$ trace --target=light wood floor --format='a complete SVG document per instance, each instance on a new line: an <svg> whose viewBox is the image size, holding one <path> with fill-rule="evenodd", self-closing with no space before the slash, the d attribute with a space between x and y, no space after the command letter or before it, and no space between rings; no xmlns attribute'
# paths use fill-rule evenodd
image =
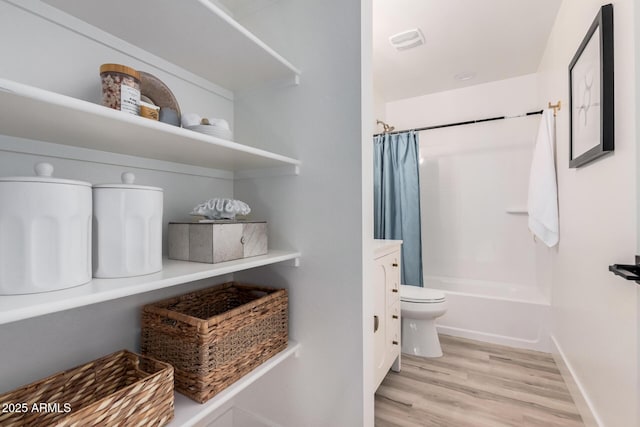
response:
<svg viewBox="0 0 640 427"><path fill-rule="evenodd" d="M375 406L375 426L380 427L412 427L416 426L451 427L498 427L507 426L528 427L583 426L582 421L557 367L549 354L512 348L444 335L440 335L444 357L429 359L402 354L402 369L400 373L389 372L376 393Z"/></svg>

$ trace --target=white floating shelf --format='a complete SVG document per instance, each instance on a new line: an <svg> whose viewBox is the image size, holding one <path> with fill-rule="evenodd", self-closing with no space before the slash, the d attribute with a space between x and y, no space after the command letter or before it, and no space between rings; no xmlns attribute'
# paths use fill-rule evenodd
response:
<svg viewBox="0 0 640 427"><path fill-rule="evenodd" d="M0 296L0 325L25 319L93 304L200 280L253 268L296 259L302 255L298 252L270 250L268 254L254 257L214 264L198 263L163 259L163 271L154 274L118 279L94 279L90 283L76 287L53 292L25 295Z"/></svg>
<svg viewBox="0 0 640 427"><path fill-rule="evenodd" d="M102 0L43 0L48 4L143 49L228 89L233 90L252 88L274 80L290 79L295 82L300 74L299 70L209 0L160 1L154 0L110 0L107 8Z"/></svg>
<svg viewBox="0 0 640 427"><path fill-rule="evenodd" d="M296 171L300 164L298 160L252 147L115 110L96 104L0 78L0 134L103 151L209 168L239 172L288 167Z"/></svg>
<svg viewBox="0 0 640 427"><path fill-rule="evenodd" d="M296 355L300 348L300 344L293 341L289 341L287 348L274 356L202 405L178 393L175 393L175 417L168 426L171 427L187 427L203 425L202 423L210 420L222 406L229 402L239 393L245 389L258 379L271 370L290 357Z"/></svg>

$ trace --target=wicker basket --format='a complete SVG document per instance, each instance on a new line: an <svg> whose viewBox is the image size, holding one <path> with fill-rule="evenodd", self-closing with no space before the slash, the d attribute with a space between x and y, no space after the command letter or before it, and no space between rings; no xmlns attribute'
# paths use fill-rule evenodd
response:
<svg viewBox="0 0 640 427"><path fill-rule="evenodd" d="M211 288L169 299L145 306L142 315L142 353L172 364L175 371L175 389L185 395L200 403L205 402L277 353L286 348L288 340L288 299L286 290L246 285L230 282Z"/></svg>
<svg viewBox="0 0 640 427"><path fill-rule="evenodd" d="M174 416L173 370L170 365L123 350L85 364L54 375L5 394L0 395L0 404L10 412L0 413L0 425L6 427L63 426L67 427L110 426L162 426L168 423Z"/></svg>

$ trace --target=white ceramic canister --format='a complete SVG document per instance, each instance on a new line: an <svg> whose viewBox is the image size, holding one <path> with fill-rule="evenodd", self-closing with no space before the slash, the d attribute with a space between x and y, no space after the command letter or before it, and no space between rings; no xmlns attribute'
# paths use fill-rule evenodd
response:
<svg viewBox="0 0 640 427"><path fill-rule="evenodd" d="M34 167L37 177L0 177L0 295L26 294L53 291L85 284L91 280L91 231L92 221L91 184L81 181L53 178L53 165L46 163L38 163Z"/></svg>
<svg viewBox="0 0 640 427"><path fill-rule="evenodd" d="M163 207L163 189L156 187L134 185L135 175L126 171L122 176L122 184L102 184L93 186L93 276L97 278L112 278L136 276L154 273L162 270L162 229Z"/></svg>

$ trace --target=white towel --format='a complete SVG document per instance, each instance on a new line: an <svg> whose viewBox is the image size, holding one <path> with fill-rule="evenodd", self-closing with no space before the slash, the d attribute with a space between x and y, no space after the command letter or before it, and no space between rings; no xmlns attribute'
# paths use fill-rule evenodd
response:
<svg viewBox="0 0 640 427"><path fill-rule="evenodd" d="M555 246L559 240L558 204L556 174L554 157L555 135L554 117L552 109L547 109L543 113L537 136L530 173L528 200L528 226L532 233L549 247Z"/></svg>

